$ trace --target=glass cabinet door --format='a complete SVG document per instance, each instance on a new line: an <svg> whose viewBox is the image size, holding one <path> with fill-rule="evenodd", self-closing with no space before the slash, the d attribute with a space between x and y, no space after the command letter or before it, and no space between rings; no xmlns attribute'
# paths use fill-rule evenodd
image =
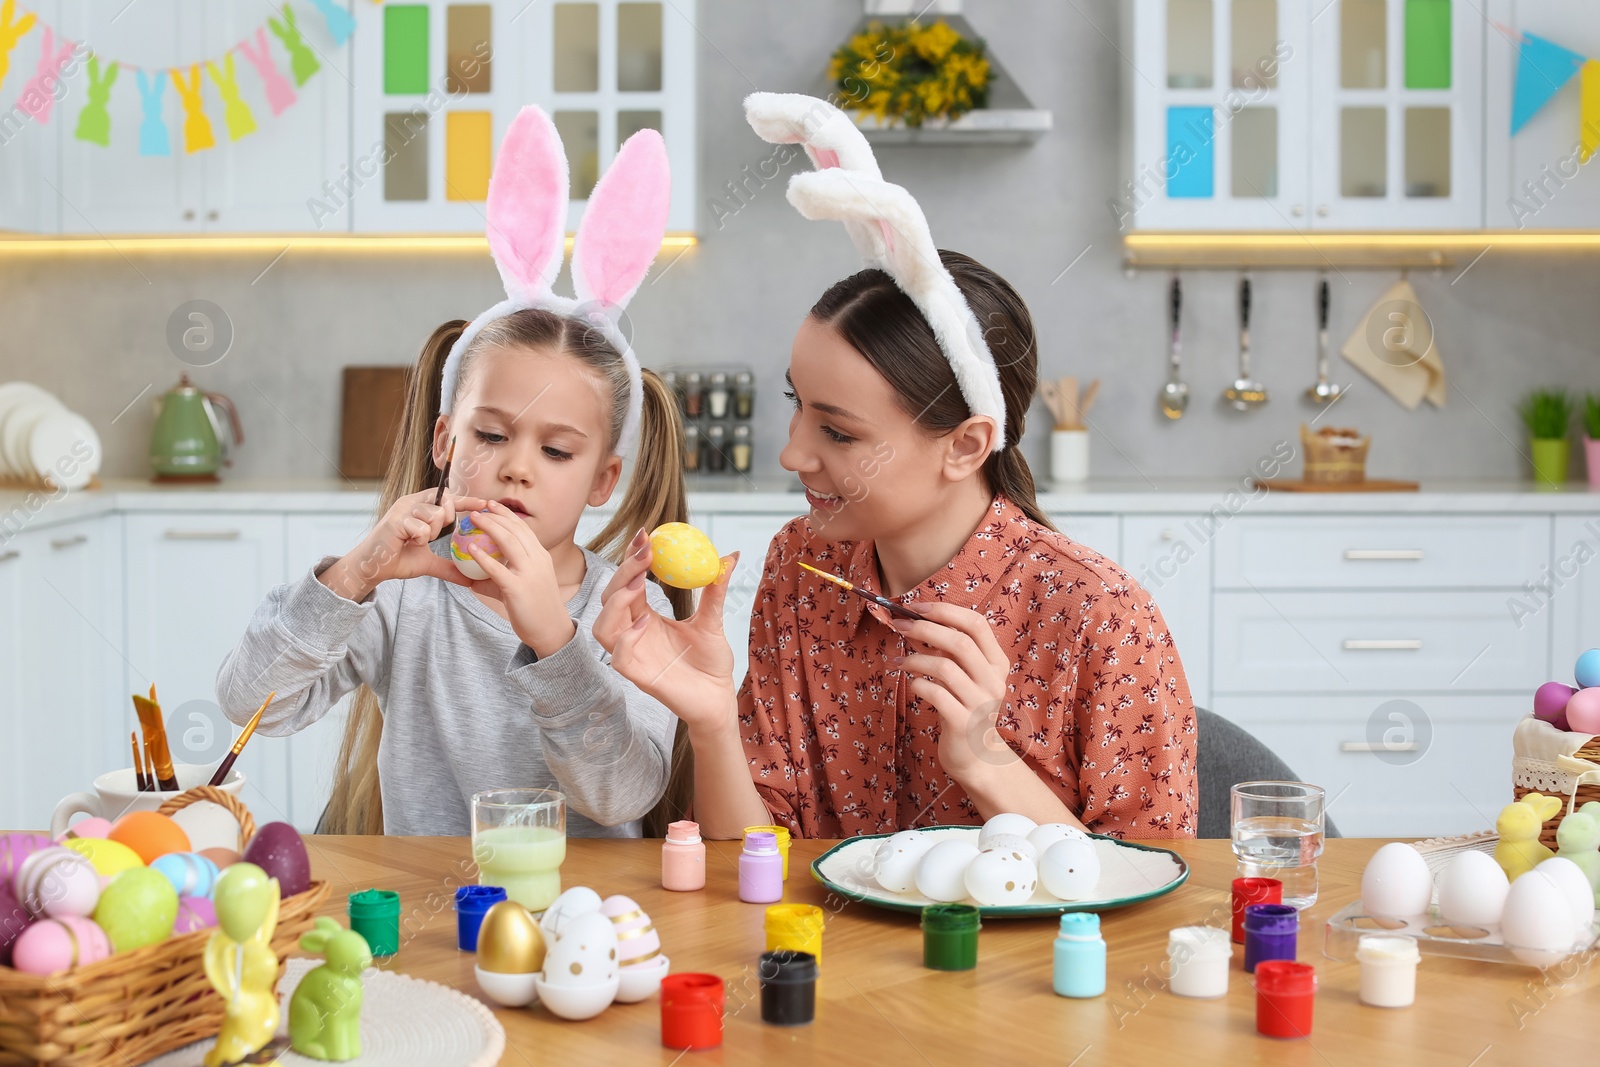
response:
<svg viewBox="0 0 1600 1067"><path fill-rule="evenodd" d="M1135 101L1134 175L1122 191L1123 225L1145 228L1230 229L1277 229L1307 225L1307 111L1310 62L1306 52L1306 5L1294 0L1136 0L1132 90Z"/></svg>
<svg viewBox="0 0 1600 1067"><path fill-rule="evenodd" d="M1312 173L1313 226L1325 229L1378 228L1401 230L1482 226L1481 168L1483 19L1470 4L1441 0L1334 0L1312 23L1313 60Z"/></svg>

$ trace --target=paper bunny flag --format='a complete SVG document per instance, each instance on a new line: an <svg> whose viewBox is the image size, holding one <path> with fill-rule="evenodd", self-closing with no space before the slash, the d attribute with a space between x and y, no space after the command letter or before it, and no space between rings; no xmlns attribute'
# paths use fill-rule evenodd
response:
<svg viewBox="0 0 1600 1067"><path fill-rule="evenodd" d="M559 296L552 290L563 260L569 184L567 160L554 124L541 108L530 105L521 109L506 134L491 178L487 200L488 242L508 298L480 314L462 332L449 353L442 374L440 411L450 413L462 354L487 323L523 309L538 308L582 320L598 329L622 356L630 382L630 394L617 454L627 456L637 438L642 406L642 379L638 361L617 320L649 271L665 234L670 194L670 178L665 145L658 131L644 129L629 137L591 193L575 239L571 268L575 298Z"/></svg>
<svg viewBox="0 0 1600 1067"><path fill-rule="evenodd" d="M1004 401L998 371L980 326L955 281L941 261L926 220L917 202L904 187L884 181L869 143L848 116L826 101L805 95L757 92L745 97L746 118L757 134L771 144L800 144L818 170L792 176L786 196L805 218L840 220L868 266L885 271L917 307L933 331L972 413L993 419L997 429L992 451L1006 448Z"/></svg>

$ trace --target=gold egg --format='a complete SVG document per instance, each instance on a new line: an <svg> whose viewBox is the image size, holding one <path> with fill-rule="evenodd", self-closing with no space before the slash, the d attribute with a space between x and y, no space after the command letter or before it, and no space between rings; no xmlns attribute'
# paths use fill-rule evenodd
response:
<svg viewBox="0 0 1600 1067"><path fill-rule="evenodd" d="M537 923L526 908L515 901L506 900L495 903L485 914L479 930L477 953L477 965L487 972L507 974L525 974L539 971L543 968L546 952L546 943Z"/></svg>

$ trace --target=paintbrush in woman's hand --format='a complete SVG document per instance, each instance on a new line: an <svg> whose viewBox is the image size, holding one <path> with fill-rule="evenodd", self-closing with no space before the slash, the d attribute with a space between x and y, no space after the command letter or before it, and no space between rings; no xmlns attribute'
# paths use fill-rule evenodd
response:
<svg viewBox="0 0 1600 1067"><path fill-rule="evenodd" d="M882 606L895 615L914 620L924 620L922 615L890 599L858 588L847 580L820 570L800 561L799 566L867 600Z"/></svg>

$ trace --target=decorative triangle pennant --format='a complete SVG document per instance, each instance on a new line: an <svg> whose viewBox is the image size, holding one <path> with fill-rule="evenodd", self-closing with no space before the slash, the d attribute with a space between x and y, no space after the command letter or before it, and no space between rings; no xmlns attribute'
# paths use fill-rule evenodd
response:
<svg viewBox="0 0 1600 1067"><path fill-rule="evenodd" d="M1517 73L1514 87L1511 132L1515 135L1578 71L1587 58L1535 35L1523 33L1519 48Z"/></svg>

